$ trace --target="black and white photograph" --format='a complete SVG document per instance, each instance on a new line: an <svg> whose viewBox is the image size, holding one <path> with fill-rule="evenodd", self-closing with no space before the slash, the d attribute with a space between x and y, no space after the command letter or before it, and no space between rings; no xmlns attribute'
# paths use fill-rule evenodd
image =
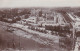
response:
<svg viewBox="0 0 80 51"><path fill-rule="evenodd" d="M80 51L80 0L0 0L0 51Z"/></svg>

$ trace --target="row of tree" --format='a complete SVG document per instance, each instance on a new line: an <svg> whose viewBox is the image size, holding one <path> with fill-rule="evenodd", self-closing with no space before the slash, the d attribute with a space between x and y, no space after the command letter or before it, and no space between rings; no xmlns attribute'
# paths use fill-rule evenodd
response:
<svg viewBox="0 0 80 51"><path fill-rule="evenodd" d="M30 14L30 10L28 9L20 9L16 8L14 9L10 9L0 10L0 17L5 17L10 18L23 15L28 14Z"/></svg>
<svg viewBox="0 0 80 51"><path fill-rule="evenodd" d="M14 9L8 9L0 10L0 19L1 21L10 22L10 23L13 22L11 23L18 21L19 21L23 18L21 17L28 18L30 14L30 10L28 9L20 9L16 8ZM9 21L10 18L12 21ZM23 17L23 15L24 15L24 16Z"/></svg>

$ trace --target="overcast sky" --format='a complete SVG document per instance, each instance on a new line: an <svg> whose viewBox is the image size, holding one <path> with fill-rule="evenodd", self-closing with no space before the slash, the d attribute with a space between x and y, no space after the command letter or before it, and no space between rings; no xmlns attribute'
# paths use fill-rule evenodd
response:
<svg viewBox="0 0 80 51"><path fill-rule="evenodd" d="M79 7L80 5L80 0L0 0L0 8L8 7L12 8L10 7L69 7L67 6L75 7Z"/></svg>

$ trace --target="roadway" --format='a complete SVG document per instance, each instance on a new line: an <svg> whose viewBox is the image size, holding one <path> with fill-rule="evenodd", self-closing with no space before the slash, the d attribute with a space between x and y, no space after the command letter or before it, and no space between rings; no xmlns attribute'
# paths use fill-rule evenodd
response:
<svg viewBox="0 0 80 51"><path fill-rule="evenodd" d="M62 16L65 20L65 22L70 23L70 27L72 28L73 27L72 22L73 24L74 20L73 21L67 13L61 13Z"/></svg>
<svg viewBox="0 0 80 51"><path fill-rule="evenodd" d="M63 17L65 18L68 23L71 23L71 28L73 26L73 22L74 22L76 18L80 21L80 19L78 17L74 17L76 16L68 13L65 13L67 14L62 13ZM75 48L74 51L79 51L80 49L80 37L77 37L75 44Z"/></svg>
<svg viewBox="0 0 80 51"><path fill-rule="evenodd" d="M3 22L0 22L0 49L4 49L11 48L17 49L30 50L35 50L39 51L37 50L42 51L48 51L46 50L51 51L55 50L58 51L62 51L62 49L59 48L58 44L54 44L52 40L44 38L45 37L40 37L39 35L31 34L22 30L14 28L16 30L12 32L5 31L7 30L4 28L7 28L6 23L5 23L3 27ZM53 44L53 46L52 46L48 44ZM64 51L65 50L63 50L63 51Z"/></svg>
<svg viewBox="0 0 80 51"><path fill-rule="evenodd" d="M32 38L34 38L34 40L31 39L29 37L31 37L32 35L30 35L30 34L18 29L15 29L16 31L13 32L8 32L8 31L6 31L6 29L5 29L7 26L3 26L0 21L0 49L8 49L8 48L12 48L13 49L14 48L14 49L23 49L23 50L45 50L46 48L49 48L49 51L51 51L52 48L49 45L44 45L39 43L35 41L33 41L38 39L38 37L34 37L34 36ZM23 36L17 36L17 35L22 35L22 34L24 35L25 33L26 37L23 37ZM16 34L18 34L16 35ZM28 37L26 38L26 37ZM13 44L14 44L14 45Z"/></svg>

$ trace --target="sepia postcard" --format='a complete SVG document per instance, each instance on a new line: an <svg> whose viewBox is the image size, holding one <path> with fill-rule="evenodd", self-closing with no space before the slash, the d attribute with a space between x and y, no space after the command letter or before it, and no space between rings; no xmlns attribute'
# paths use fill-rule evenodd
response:
<svg viewBox="0 0 80 51"><path fill-rule="evenodd" d="M80 51L80 0L0 0L0 51Z"/></svg>

